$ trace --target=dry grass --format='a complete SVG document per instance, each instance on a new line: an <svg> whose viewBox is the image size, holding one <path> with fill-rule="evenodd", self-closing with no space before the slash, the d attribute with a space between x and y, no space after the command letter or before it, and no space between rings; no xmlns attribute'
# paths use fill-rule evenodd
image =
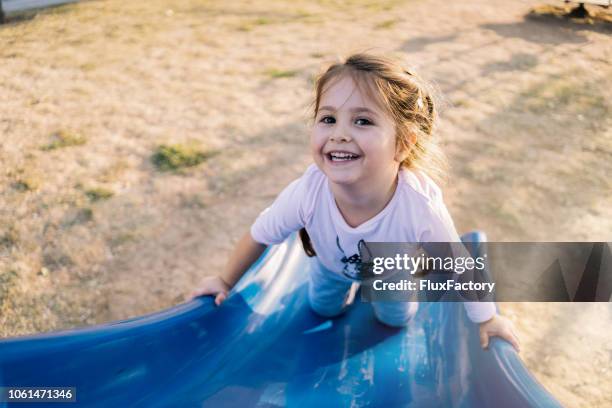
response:
<svg viewBox="0 0 612 408"><path fill-rule="evenodd" d="M230 246L282 187L301 173L309 161L307 127L313 79L325 63L349 52L374 49L396 55L431 81L450 103L442 104L439 136L453 164L452 183L444 190L458 229L483 228L492 240L612 240L612 182L611 66L612 44L601 25L575 24L571 21L524 19L536 2L485 1L449 2L441 0L368 2L364 0L236 2L150 0L145 2L87 1L44 11L0 26L0 104L0 306L0 337L86 325L151 312L178 303L202 276L222 269ZM594 361L602 361L612 342L608 330L588 334L590 347L569 340L581 336L579 324L550 339L537 332L538 322L557 312L553 304L536 308L510 306L508 310L522 324L530 345L553 344L557 352L548 363L538 362L538 353L526 347L524 357L533 371L568 407L610 406L611 397L592 390L605 389L607 378L594 371ZM588 315L588 324L609 327L608 316ZM574 372L589 380L590 392L580 392ZM565 345L581 349L581 360ZM548 365L572 370L546 370Z"/></svg>

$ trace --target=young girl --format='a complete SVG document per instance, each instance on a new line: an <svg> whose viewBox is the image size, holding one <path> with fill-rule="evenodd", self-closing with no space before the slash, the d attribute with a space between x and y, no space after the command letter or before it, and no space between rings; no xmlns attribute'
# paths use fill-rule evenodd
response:
<svg viewBox="0 0 612 408"><path fill-rule="evenodd" d="M309 302L315 313L329 317L339 315L346 308L354 281L350 278L359 259L358 242L457 242L459 238L442 198L441 190L423 171L425 167L436 169L436 145L431 141L435 114L432 98L417 78L392 60L368 54L355 54L343 62L332 65L317 79L314 106L314 121L310 142L314 162L301 177L285 188L272 205L261 213L247 234L239 241L222 276L206 277L191 296L215 295L215 304L223 302L231 288L268 245L281 243L292 233L299 230L304 248L313 261L309 283ZM490 336L499 336L507 340L518 350L518 342L510 321L498 315L493 303L465 302L469 319L480 324L481 345L486 349ZM418 308L416 302L372 302L374 313L381 323L397 327L407 324Z"/></svg>

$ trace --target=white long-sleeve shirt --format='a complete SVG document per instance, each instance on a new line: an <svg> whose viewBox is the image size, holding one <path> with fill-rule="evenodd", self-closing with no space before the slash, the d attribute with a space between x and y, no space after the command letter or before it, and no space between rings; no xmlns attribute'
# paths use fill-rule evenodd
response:
<svg viewBox="0 0 612 408"><path fill-rule="evenodd" d="M306 228L320 262L328 269L340 273L346 265L340 259L359 253L358 244L361 239L367 242L456 242L460 240L452 220L444 203L441 191L434 181L422 172L403 169L399 172L398 184L393 197L383 210L372 218L356 227L349 226L338 209L326 176L316 165L311 164L301 177L291 183L284 189L271 206L262 211L251 228L251 236L255 241L265 245L271 245L281 243L292 233L302 228ZM495 304L487 302L464 302L470 320L481 323L491 318L496 312Z"/></svg>

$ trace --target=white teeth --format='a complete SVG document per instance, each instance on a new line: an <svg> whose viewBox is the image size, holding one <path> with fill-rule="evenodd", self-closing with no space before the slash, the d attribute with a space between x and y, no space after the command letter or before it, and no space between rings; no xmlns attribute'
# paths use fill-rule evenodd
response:
<svg viewBox="0 0 612 408"><path fill-rule="evenodd" d="M356 159L358 156L351 153L345 152L332 152L328 154L332 161L347 161Z"/></svg>

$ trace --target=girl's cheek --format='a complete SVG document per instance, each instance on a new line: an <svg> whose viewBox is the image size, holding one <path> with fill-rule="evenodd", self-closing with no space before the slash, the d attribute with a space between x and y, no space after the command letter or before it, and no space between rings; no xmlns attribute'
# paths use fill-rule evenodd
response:
<svg viewBox="0 0 612 408"><path fill-rule="evenodd" d="M314 143L322 145L328 139L328 135L326 131L322 130L315 130L315 132L313 132L312 140Z"/></svg>

